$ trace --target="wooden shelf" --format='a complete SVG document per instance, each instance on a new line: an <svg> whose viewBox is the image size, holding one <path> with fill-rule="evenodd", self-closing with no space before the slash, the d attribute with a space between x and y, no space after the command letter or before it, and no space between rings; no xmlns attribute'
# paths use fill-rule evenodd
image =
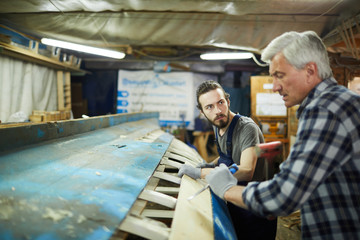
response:
<svg viewBox="0 0 360 240"><path fill-rule="evenodd" d="M59 70L69 71L70 72L83 73L87 73L87 71L82 70L76 67L61 62L55 59L50 58L36 53L30 50L25 49L18 47L5 43L0 42L0 54L1 54L26 61L35 63L48 67Z"/></svg>

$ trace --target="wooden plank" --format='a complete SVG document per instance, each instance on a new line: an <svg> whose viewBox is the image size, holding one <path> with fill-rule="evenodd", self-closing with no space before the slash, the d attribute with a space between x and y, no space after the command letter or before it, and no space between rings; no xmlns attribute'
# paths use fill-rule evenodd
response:
<svg viewBox="0 0 360 240"><path fill-rule="evenodd" d="M168 208L174 209L176 205L177 199L173 197L169 196L165 194L150 190L144 189L140 195L139 194L139 198L144 200L153 202L159 204L163 206L170 207Z"/></svg>
<svg viewBox="0 0 360 240"><path fill-rule="evenodd" d="M147 200L137 199L130 211L131 214L136 216L140 216L147 204ZM145 188L146 189L150 190L154 190L158 184L158 183L160 179L155 177L151 177L148 183ZM157 171L161 171L160 172L164 171L165 167L164 165L159 165L157 169Z"/></svg>
<svg viewBox="0 0 360 240"><path fill-rule="evenodd" d="M181 185L174 216L171 227L171 232L169 238L171 240L196 239L214 239L214 231L213 224L212 211L211 198L209 189L207 189L202 193L190 201L187 200L188 197L192 195L203 187L203 186L200 182L196 181L185 175L182 179Z"/></svg>
<svg viewBox="0 0 360 240"><path fill-rule="evenodd" d="M175 161L170 160L166 157L163 157L162 162L161 160L161 164L163 164L171 166L176 168L179 169L183 164L180 163Z"/></svg>
<svg viewBox="0 0 360 240"><path fill-rule="evenodd" d="M63 111L61 110L65 110L64 99L64 78L63 71L57 71L57 88L58 110Z"/></svg>
<svg viewBox="0 0 360 240"><path fill-rule="evenodd" d="M152 130L151 134L148 134L144 136L140 139L139 140L147 142L152 142L156 139L160 137L163 133L163 131L159 129L157 129L153 131Z"/></svg>
<svg viewBox="0 0 360 240"><path fill-rule="evenodd" d="M128 215L133 217L135 216L140 217L142 216L148 201L140 199L137 199L131 208ZM157 186L160 179L159 178L151 177L148 183L145 188L146 189L150 190L154 190L156 186ZM120 240L118 239L119 237L117 236L122 236L119 238L124 240L127 233L119 229L118 229L111 239L114 240ZM165 166L160 164L156 170L161 172L165 170ZM143 138L139 138L143 141L145 139ZM151 134L147 136L151 136L153 134ZM152 140L153 142L156 138ZM135 234L137 233L132 233Z"/></svg>
<svg viewBox="0 0 360 240"><path fill-rule="evenodd" d="M169 158L169 159L173 159L179 161L183 163L188 163L190 165L195 166L199 163L197 161L193 161L181 155L175 154L176 153L167 152L165 156Z"/></svg>
<svg viewBox="0 0 360 240"><path fill-rule="evenodd" d="M171 152L182 155L184 157L185 157L191 161L196 161L194 162L200 163L204 161L197 151L189 146L183 142L179 140L174 138L171 145L168 150L168 152Z"/></svg>
<svg viewBox="0 0 360 240"><path fill-rule="evenodd" d="M153 176L158 178L161 179L171 182L178 184L182 183L181 182L181 179L179 177L175 176L172 175L167 173L161 172L155 171L157 172L154 172Z"/></svg>
<svg viewBox="0 0 360 240"><path fill-rule="evenodd" d="M166 194L169 194L174 195L179 193L180 188L178 187L167 187L159 186L155 188L155 191Z"/></svg>
<svg viewBox="0 0 360 240"><path fill-rule="evenodd" d="M119 228L120 230L134 234L143 237L147 239L162 240L167 240L169 236L170 230L167 226L159 221L156 221L148 218L140 217L128 216L122 223Z"/></svg>
<svg viewBox="0 0 360 240"><path fill-rule="evenodd" d="M44 116L42 115L30 115L29 118L30 121L36 123L43 122L44 118Z"/></svg>
<svg viewBox="0 0 360 240"><path fill-rule="evenodd" d="M55 69L64 70L73 72L86 73L90 73L88 72L80 69L76 67L65 64L55 59L49 58L45 56L38 54L37 54L30 50L25 49L15 46L6 43L0 42L0 54L2 54L15 58L26 61L31 62Z"/></svg>
<svg viewBox="0 0 360 240"><path fill-rule="evenodd" d="M174 215L174 210L166 210L150 209L146 209L142 212L141 216L145 217L154 218L165 218L172 219Z"/></svg>
<svg viewBox="0 0 360 240"><path fill-rule="evenodd" d="M65 73L65 79L64 88L65 102L64 106L66 110L70 110L72 109L71 100L71 79L70 72L68 71L66 72Z"/></svg>

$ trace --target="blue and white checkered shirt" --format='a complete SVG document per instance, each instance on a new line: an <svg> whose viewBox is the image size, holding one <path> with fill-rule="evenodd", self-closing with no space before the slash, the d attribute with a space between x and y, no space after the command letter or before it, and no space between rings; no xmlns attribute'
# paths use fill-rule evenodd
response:
<svg viewBox="0 0 360 240"><path fill-rule="evenodd" d="M297 112L299 122L296 141L286 161L281 164L279 173L275 175L273 179L265 182L255 182L249 183L242 195L245 203L250 210L264 216L285 216L301 208L302 234L302 239L360 239L360 96L337 84L334 79L330 78L323 81L314 88L301 104Z"/></svg>

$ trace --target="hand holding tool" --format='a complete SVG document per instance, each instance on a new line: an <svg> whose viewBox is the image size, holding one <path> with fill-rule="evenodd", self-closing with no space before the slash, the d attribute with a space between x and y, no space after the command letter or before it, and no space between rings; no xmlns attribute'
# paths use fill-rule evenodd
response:
<svg viewBox="0 0 360 240"><path fill-rule="evenodd" d="M178 177L180 177L180 178L185 174L190 177L194 179L197 179L201 177L201 168L197 168L186 164L183 164L180 168L178 173Z"/></svg>
<svg viewBox="0 0 360 240"><path fill-rule="evenodd" d="M257 144L255 147L255 151L258 158L265 158L269 161L273 159L276 156L281 153L282 149L282 143L279 141L273 141L273 142Z"/></svg>
<svg viewBox="0 0 360 240"><path fill-rule="evenodd" d="M186 200L190 201L191 200L201 193L208 188L209 188L210 185L208 184L206 185L201 189L198 191L193 195L187 198L189 199ZM236 163L233 164L228 167L230 172L233 174L238 170L238 165L237 167Z"/></svg>

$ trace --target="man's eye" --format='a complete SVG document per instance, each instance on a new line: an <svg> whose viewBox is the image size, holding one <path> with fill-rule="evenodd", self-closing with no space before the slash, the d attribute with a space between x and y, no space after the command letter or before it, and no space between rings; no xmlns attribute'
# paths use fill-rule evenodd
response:
<svg viewBox="0 0 360 240"><path fill-rule="evenodd" d="M274 77L279 79L283 78L284 74L278 74L280 73L276 74L275 73Z"/></svg>
<svg viewBox="0 0 360 240"><path fill-rule="evenodd" d="M211 106L206 106L205 109L207 110L209 110L213 107Z"/></svg>

